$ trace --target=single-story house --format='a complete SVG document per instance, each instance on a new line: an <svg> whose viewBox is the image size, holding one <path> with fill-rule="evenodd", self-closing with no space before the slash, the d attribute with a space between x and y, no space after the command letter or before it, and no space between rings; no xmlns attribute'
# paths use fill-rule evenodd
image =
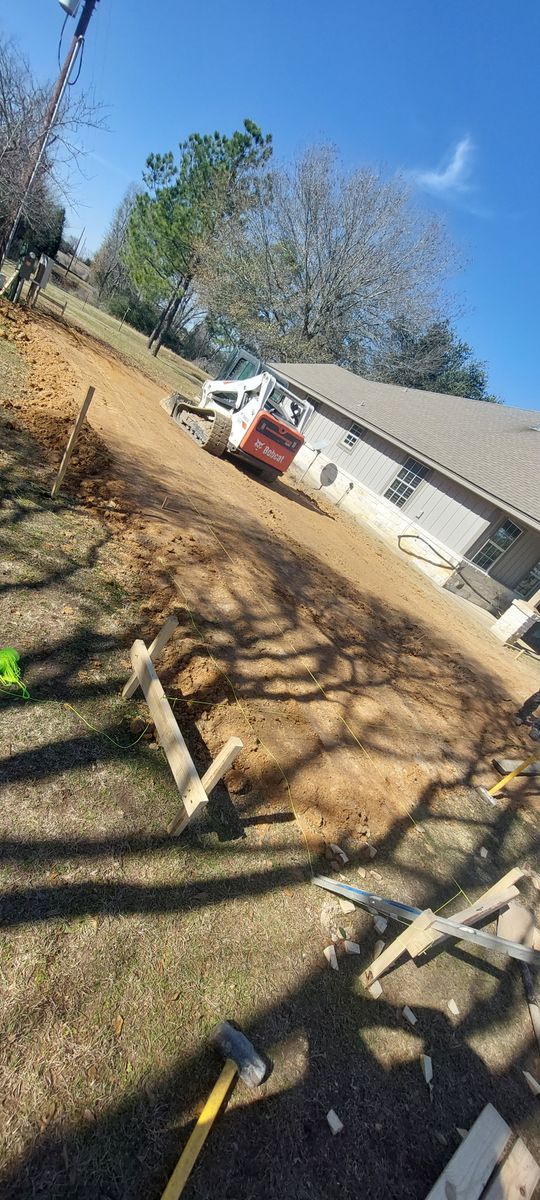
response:
<svg viewBox="0 0 540 1200"><path fill-rule="evenodd" d="M319 482L321 466L331 461L339 469L328 495L354 515L360 516L394 539L437 582L498 615L516 598L539 601L540 581L540 412L370 381L332 364L278 363L269 366L295 392L309 399L315 410L304 432L306 443L296 461L297 469L306 473L313 483Z"/></svg>

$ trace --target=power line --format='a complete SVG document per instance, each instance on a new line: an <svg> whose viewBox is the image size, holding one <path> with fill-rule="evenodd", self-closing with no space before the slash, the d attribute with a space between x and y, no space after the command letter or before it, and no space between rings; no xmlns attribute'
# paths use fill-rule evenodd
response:
<svg viewBox="0 0 540 1200"><path fill-rule="evenodd" d="M28 171L21 200L17 209L4 250L3 259L7 258L16 234L17 228L44 155L52 131L58 116L61 103L70 80L71 71L84 44L85 35L93 12L99 0L86 0L67 55L53 90L45 116L43 132L37 140L33 155L28 165Z"/></svg>

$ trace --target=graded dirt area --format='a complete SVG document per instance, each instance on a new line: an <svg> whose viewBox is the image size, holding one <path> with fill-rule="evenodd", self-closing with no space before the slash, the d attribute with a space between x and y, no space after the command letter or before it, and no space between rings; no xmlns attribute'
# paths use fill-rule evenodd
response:
<svg viewBox="0 0 540 1200"><path fill-rule="evenodd" d="M42 319L18 333L32 365L33 401L29 425L47 445L63 446L74 405L61 426L50 418L92 384L97 388L88 419L100 442L88 433L78 461L81 491L87 498L108 497L113 522L117 503L130 511L117 517L118 534L127 544L138 568L168 581L205 646L189 667L193 688L217 701L219 694L238 697L265 752L265 770L287 790L306 831L321 842L343 837L379 839L408 814L429 821L430 801L438 788L450 795L487 772L492 754L528 746L508 720L517 701L534 686L535 670L514 661L460 604L441 594L381 542L316 496L307 496L287 478L271 489L229 460L215 460L190 441L158 407L163 390L77 330L56 328Z"/></svg>
<svg viewBox="0 0 540 1200"><path fill-rule="evenodd" d="M5 562L5 639L20 646L37 706L2 710L3 768L10 787L3 818L1 921L7 929L3 970L8 1037L0 1077L11 1140L3 1190L12 1199L158 1197L216 1072L205 1038L218 1017L234 1017L272 1054L274 1074L254 1097L239 1089L185 1195L248 1200L331 1200L365 1194L372 1200L422 1200L484 1103L491 1100L539 1156L540 1142L523 1068L539 1076L538 1057L516 965L466 945L420 965L409 962L385 978L379 1002L365 992L357 976L373 957L376 934L367 913L345 914L310 883L310 868L332 874L335 841L350 855L344 877L362 887L418 905L462 907L514 866L538 860L537 788L522 780L496 809L482 801L472 784L493 781L492 756L530 751L530 742L510 721L517 703L537 685L535 669L498 646L467 607L440 593L373 535L286 478L272 489L228 460L213 460L182 434L159 407L163 388L101 344L56 321L0 309L0 330L27 365L27 380L3 399L8 418L27 429L56 466L86 386L97 388L86 428L66 481L65 507L27 494L39 451L20 446L18 472L3 519L12 539ZM124 711L118 696L130 641L139 634L149 641L172 608L179 615L180 629L157 665L200 771L231 734L240 736L245 746L202 831L173 842L162 833L178 801L156 744L145 740L123 759L109 739L130 740L112 722L145 715L142 701ZM424 1086L420 1052L434 1056L434 1093ZM332 1139L324 1116L332 1106L344 1122L344 1133ZM336 936L340 971L330 971L321 951ZM361 955L343 957L342 932L360 942ZM401 1016L404 1003L419 1016L414 1030ZM521 889L534 906L539 896L526 878ZM449 1018L448 999L458 1004L459 1016Z"/></svg>

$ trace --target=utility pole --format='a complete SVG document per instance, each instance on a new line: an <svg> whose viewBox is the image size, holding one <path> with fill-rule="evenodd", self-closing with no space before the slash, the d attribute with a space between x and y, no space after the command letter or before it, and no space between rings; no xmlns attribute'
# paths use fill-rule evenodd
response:
<svg viewBox="0 0 540 1200"><path fill-rule="evenodd" d="M45 117L43 131L35 146L34 153L29 163L27 176L22 197L12 224L3 255L3 259L7 258L16 234L18 224L23 212L27 199L36 177L60 108L61 103L68 85L71 72L83 45L89 22L98 0L85 0L82 12L66 57L51 96Z"/></svg>
<svg viewBox="0 0 540 1200"><path fill-rule="evenodd" d="M76 244L72 254L69 262L65 270L64 279L68 274L71 268L73 261L77 254L85 232L85 226L83 229Z"/></svg>

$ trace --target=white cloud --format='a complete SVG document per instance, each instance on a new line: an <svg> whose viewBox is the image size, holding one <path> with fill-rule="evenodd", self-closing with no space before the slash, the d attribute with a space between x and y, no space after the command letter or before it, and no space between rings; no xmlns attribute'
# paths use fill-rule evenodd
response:
<svg viewBox="0 0 540 1200"><path fill-rule="evenodd" d="M471 187L469 181L472 168L472 161L475 147L471 138L467 135L458 142L450 157L438 169L416 169L410 172L410 177L419 188L444 197L450 197L470 191Z"/></svg>

